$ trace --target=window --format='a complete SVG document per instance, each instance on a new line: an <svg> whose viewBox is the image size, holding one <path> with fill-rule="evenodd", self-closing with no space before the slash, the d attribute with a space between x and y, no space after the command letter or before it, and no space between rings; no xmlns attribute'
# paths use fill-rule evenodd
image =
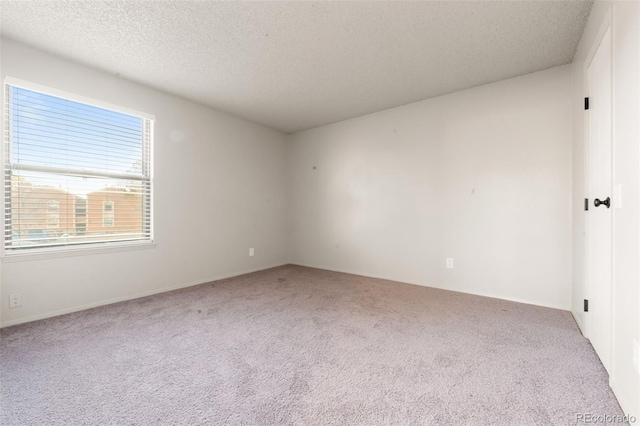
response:
<svg viewBox="0 0 640 426"><path fill-rule="evenodd" d="M153 117L144 114L125 112L122 108L97 106L95 102L85 100L27 83L7 78L5 86L5 147L4 174L5 178L4 245L6 253L39 248L64 247L83 245L101 245L135 241L152 242L151 216L152 174L151 154Z"/></svg>
<svg viewBox="0 0 640 426"><path fill-rule="evenodd" d="M107 201L103 202L103 226L106 227L113 227L114 225L114 205L113 201Z"/></svg>
<svg viewBox="0 0 640 426"><path fill-rule="evenodd" d="M86 200L82 198L75 199L75 210L74 214L75 230L75 235L85 235L86 227Z"/></svg>
<svg viewBox="0 0 640 426"><path fill-rule="evenodd" d="M60 224L60 220L59 201L50 200L47 205L47 228L58 228Z"/></svg>

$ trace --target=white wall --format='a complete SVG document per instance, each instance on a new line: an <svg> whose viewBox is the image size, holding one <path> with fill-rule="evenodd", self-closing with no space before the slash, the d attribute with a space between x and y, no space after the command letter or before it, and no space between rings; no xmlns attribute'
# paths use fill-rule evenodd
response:
<svg viewBox="0 0 640 426"><path fill-rule="evenodd" d="M8 40L1 40L1 74L22 79L155 115L155 234L157 246L151 249L17 262L2 261L1 305L2 325L8 325L124 298L166 290L170 288L260 269L286 263L285 216L286 164L286 138L282 133L221 113L209 108L59 58ZM8 309L8 296L12 293L23 293L23 308ZM168 136L177 129L186 135L182 143L173 142ZM249 247L255 247L255 257L248 257Z"/></svg>
<svg viewBox="0 0 640 426"><path fill-rule="evenodd" d="M571 71L568 65L317 128L293 135L289 149L289 184L290 262L299 264L544 305L569 310L571 294ZM445 269L445 257L454 257L455 269Z"/></svg>
<svg viewBox="0 0 640 426"><path fill-rule="evenodd" d="M597 40L598 31L607 19L611 19L613 42L613 102L614 184L621 184L623 189L622 208L613 210L614 229L613 242L614 251L613 268L613 325L612 366L610 374L610 383L624 411L640 419L640 373L633 370L633 339L640 343L640 2L603 2L597 1L593 8L573 64L574 90L573 189L574 225L573 231L574 273L572 313L584 325L584 315L582 311L582 301L585 297L585 276L586 214L582 209L583 198L587 197L585 185L585 116L582 101L586 93L586 84L584 73L589 53Z"/></svg>

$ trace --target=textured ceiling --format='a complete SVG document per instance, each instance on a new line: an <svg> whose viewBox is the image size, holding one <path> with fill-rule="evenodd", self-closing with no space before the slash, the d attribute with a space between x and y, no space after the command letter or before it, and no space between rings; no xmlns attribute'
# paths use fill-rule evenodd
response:
<svg viewBox="0 0 640 426"><path fill-rule="evenodd" d="M571 62L582 34L593 1L385 2L243 2L181 1L4 1L1 5L1 35L150 86L183 96L289 133Z"/></svg>

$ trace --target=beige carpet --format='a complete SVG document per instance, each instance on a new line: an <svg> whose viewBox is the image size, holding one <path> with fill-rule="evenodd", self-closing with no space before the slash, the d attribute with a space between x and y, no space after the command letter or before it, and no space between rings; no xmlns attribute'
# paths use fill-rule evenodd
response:
<svg viewBox="0 0 640 426"><path fill-rule="evenodd" d="M582 337L569 312L333 272L293 266L287 266L1 330L1 378L0 423L4 425L301 424L400 424L519 424L576 424L577 413L623 414L607 384L607 375L587 340Z"/></svg>

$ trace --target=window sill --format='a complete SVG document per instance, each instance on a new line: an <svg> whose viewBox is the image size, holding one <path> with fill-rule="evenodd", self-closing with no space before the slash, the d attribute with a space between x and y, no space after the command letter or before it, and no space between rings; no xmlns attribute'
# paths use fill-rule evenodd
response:
<svg viewBox="0 0 640 426"><path fill-rule="evenodd" d="M63 257L72 257L126 251L152 249L156 247L156 242L126 242L122 243L114 243L101 245L97 247L66 247L35 249L17 253L4 252L2 259L2 263L7 263L25 261L31 261Z"/></svg>

